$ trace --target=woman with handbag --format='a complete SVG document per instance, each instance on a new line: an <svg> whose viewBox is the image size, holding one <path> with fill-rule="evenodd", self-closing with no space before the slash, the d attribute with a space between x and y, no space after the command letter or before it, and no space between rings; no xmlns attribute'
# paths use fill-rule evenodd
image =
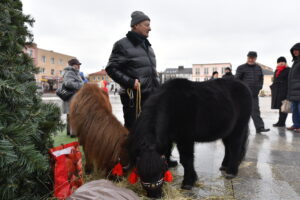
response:
<svg viewBox="0 0 300 200"><path fill-rule="evenodd" d="M274 73L273 83L270 87L271 89L272 97L271 108L274 109L279 109L279 119L277 123L273 124L274 127L285 127L285 125L286 119L288 114L283 112L282 112L281 108L282 104L282 101L287 99L288 85L288 78L290 69L287 65L287 62L285 57L279 57L277 60L277 67Z"/></svg>
<svg viewBox="0 0 300 200"><path fill-rule="evenodd" d="M81 63L76 59L72 59L68 61L69 66L64 69L63 81L63 85L62 87L69 92L73 93L72 94L72 96L63 102L63 113L66 114L67 114L67 135L70 135L71 137L75 137L75 136L70 129L69 122L69 110L70 104L72 97L84 84L84 82L81 77L79 73L79 71Z"/></svg>

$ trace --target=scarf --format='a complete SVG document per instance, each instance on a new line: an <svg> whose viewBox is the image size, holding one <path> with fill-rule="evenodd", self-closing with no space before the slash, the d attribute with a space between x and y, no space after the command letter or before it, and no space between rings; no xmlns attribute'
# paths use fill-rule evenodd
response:
<svg viewBox="0 0 300 200"><path fill-rule="evenodd" d="M276 79L280 74L287 66L277 66L276 71Z"/></svg>

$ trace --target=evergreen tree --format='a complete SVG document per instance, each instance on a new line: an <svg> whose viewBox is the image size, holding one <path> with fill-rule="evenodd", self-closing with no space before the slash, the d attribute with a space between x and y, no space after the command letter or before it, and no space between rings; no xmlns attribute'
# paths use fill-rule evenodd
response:
<svg viewBox="0 0 300 200"><path fill-rule="evenodd" d="M22 4L20 0L1 0L0 3L0 199L24 199L28 200L46 198L52 190L52 179L48 151L53 145L52 134L61 129L62 125L60 119L60 109L56 106L52 104L43 104L40 97L36 93L36 84L34 75L38 72L38 68L35 67L32 60L24 51L25 46L32 41L32 35L27 28L33 25L34 20L30 16L22 14Z"/></svg>

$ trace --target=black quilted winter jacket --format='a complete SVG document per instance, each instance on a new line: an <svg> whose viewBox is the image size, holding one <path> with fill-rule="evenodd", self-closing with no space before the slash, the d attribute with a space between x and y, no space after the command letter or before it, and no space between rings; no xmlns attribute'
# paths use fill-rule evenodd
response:
<svg viewBox="0 0 300 200"><path fill-rule="evenodd" d="M253 65L250 65L246 63L238 67L236 73L235 77L240 80L247 84L250 89L252 93L253 97L254 97L258 96L259 92L262 88L264 79L263 74L261 67L257 64Z"/></svg>
<svg viewBox="0 0 300 200"><path fill-rule="evenodd" d="M288 83L288 99L291 101L296 101L300 102L300 57L295 57L293 54L293 50L299 50L300 52L300 43L298 43L292 47L291 51L293 58L294 63L293 64L289 74Z"/></svg>
<svg viewBox="0 0 300 200"><path fill-rule="evenodd" d="M129 31L127 35L122 39L118 41L114 44L112 52L110 56L106 71L111 78L116 82L121 85L122 89L133 88L134 86L135 79L139 80L141 84L141 89L142 93L152 92L154 90L159 86L159 80L156 69L156 60L154 52L148 40L139 34L132 31Z"/></svg>

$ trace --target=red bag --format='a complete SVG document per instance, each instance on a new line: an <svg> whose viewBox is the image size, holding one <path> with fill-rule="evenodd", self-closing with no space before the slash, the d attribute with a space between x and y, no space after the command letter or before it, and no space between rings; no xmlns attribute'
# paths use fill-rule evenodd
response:
<svg viewBox="0 0 300 200"><path fill-rule="evenodd" d="M68 144L59 146L54 148L50 149L50 153L53 159L53 163L52 166L54 170L54 196L59 199L65 199L71 195L75 190L83 184L83 180L82 175L83 175L82 166L82 155L80 151L78 142L73 142Z"/></svg>

